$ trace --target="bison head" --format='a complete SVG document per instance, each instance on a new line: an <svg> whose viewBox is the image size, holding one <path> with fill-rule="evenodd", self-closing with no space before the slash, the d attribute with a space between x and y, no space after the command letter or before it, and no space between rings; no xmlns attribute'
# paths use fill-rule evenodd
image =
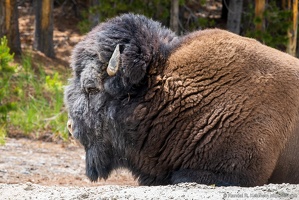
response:
<svg viewBox="0 0 299 200"><path fill-rule="evenodd" d="M158 23L139 15L126 14L101 24L93 29L75 48L73 52L71 66L74 72L73 76L65 90L65 101L69 115L68 127L73 136L79 140L84 146L86 151L86 174L93 182L100 178L107 178L112 169L127 165L127 145L132 145L133 140L127 132L128 128L126 121L142 96L146 92L147 86L147 75L149 71L155 64L164 62L170 47L169 43L175 40L175 34Z"/></svg>

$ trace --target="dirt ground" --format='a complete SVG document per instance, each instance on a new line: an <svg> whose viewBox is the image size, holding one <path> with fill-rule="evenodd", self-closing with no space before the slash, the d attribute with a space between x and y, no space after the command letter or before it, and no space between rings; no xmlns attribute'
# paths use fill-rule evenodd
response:
<svg viewBox="0 0 299 200"><path fill-rule="evenodd" d="M124 170L118 170L112 174L110 178L106 181L100 181L92 184L85 175L85 159L83 147L75 143L58 143L38 141L27 139L20 139L8 138L6 144L0 147L0 199L21 199L19 200L28 199L211 199L209 200L218 199L299 199L299 185L283 184L276 185L272 184L261 187L246 188L234 187L217 187L200 185L192 183L167 186L144 187L138 186L128 171Z"/></svg>
<svg viewBox="0 0 299 200"><path fill-rule="evenodd" d="M17 183L26 183L28 182L36 184L45 185L81 186L115 185L113 184L122 185L136 185L136 183L129 172L123 170L119 170L114 173L109 180L95 183L90 182L88 178L85 175L85 156L84 149L76 143L63 143L59 144L51 142L36 141L29 139L20 139L8 138L5 145L0 147L0 183L14 184Z"/></svg>

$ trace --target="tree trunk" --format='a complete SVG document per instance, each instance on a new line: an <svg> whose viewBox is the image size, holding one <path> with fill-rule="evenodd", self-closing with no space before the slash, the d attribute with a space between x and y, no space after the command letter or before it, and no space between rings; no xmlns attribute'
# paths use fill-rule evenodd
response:
<svg viewBox="0 0 299 200"><path fill-rule="evenodd" d="M88 16L90 24L91 27L89 28L92 28L96 26L100 23L100 16L99 9L96 8L99 8L100 4L100 0L89 0L89 8L93 10L92 12L89 12L89 16ZM92 9L93 8L95 9Z"/></svg>
<svg viewBox="0 0 299 200"><path fill-rule="evenodd" d="M2 38L5 34L6 30L5 32L6 27L5 20L6 22L5 17L5 0L0 0L0 38Z"/></svg>
<svg viewBox="0 0 299 200"><path fill-rule="evenodd" d="M19 32L18 15L17 0L0 0L0 37L6 36L8 41L8 45L10 48L11 52L16 53L14 54L20 55L21 53L20 36Z"/></svg>
<svg viewBox="0 0 299 200"><path fill-rule="evenodd" d="M265 0L255 0L255 18L256 20L255 29L261 31L264 29L264 21L263 16L265 8Z"/></svg>
<svg viewBox="0 0 299 200"><path fill-rule="evenodd" d="M174 32L178 34L179 32L179 0L172 0L171 3L171 8L170 23L170 27Z"/></svg>
<svg viewBox="0 0 299 200"><path fill-rule="evenodd" d="M292 10L293 17L292 20L292 25L288 30L288 42L286 52L293 56L296 56L297 37L298 25L298 0L289 0L288 3L288 9Z"/></svg>
<svg viewBox="0 0 299 200"><path fill-rule="evenodd" d="M287 8L287 2L285 2L290 0L282 0L281 5L282 3L282 8L285 9Z"/></svg>
<svg viewBox="0 0 299 200"><path fill-rule="evenodd" d="M42 52L47 56L52 58L55 57L53 42L53 0L35 0L35 28L34 49L38 50Z"/></svg>
<svg viewBox="0 0 299 200"><path fill-rule="evenodd" d="M227 21L228 15L229 0L222 0L222 8L221 15L221 19Z"/></svg>
<svg viewBox="0 0 299 200"><path fill-rule="evenodd" d="M243 8L243 0L230 0L229 3L228 16L227 25L227 29L232 32L238 34L240 33L240 29L241 19Z"/></svg>

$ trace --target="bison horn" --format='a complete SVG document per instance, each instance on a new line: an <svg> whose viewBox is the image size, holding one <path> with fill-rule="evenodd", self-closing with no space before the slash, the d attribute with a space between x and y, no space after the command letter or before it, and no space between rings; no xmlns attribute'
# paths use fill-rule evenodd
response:
<svg viewBox="0 0 299 200"><path fill-rule="evenodd" d="M107 72L109 76L114 76L117 72L119 67L120 55L120 50L119 45L118 43L109 61L108 68L107 67Z"/></svg>

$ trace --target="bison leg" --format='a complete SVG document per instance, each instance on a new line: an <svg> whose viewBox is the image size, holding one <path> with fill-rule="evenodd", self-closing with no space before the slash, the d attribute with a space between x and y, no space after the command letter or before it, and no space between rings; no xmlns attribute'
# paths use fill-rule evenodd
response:
<svg viewBox="0 0 299 200"><path fill-rule="evenodd" d="M220 174L216 174L212 172L201 170L185 169L173 172L171 179L172 184L182 183L187 182L195 182L201 184L211 185L222 186L245 186L249 183L244 183L244 178L242 181L242 179L232 175L231 176Z"/></svg>

